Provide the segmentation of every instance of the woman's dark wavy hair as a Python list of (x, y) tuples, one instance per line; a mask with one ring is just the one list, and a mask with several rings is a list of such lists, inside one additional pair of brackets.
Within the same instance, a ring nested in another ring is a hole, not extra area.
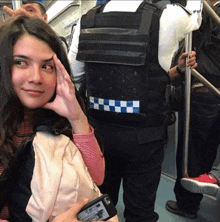
[[(0, 28), (0, 163), (6, 166), (10, 156), (10, 150), (16, 151), (13, 142), (13, 137), (24, 119), (24, 108), (14, 90), (11, 79), (11, 73), (13, 62), (13, 47), (20, 37), (25, 34), (31, 35), (47, 43), (49, 46), (56, 54), (70, 75), (70, 68), (66, 53), (61, 41), (52, 29), (44, 22), (42, 20), (25, 16), (21, 16), (15, 19), (12, 19)], [(35, 117), (35, 127), (40, 124), (39, 121), (45, 122), (49, 119), (52, 120), (54, 131), (63, 133), (71, 137), (71, 128), (69, 123), (66, 118), (61, 117), (51, 110), (41, 109), (37, 109)]]

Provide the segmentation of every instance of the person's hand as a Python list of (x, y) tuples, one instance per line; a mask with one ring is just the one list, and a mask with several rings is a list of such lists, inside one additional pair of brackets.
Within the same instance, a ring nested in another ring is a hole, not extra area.
[(83, 134), (89, 133), (90, 131), (87, 118), (81, 108), (80, 105), (77, 100), (75, 92), (75, 87), (69, 75), (64, 67), (55, 54), (53, 58), (54, 59), (54, 63), (56, 68), (57, 79), (56, 94), (55, 98), (53, 102), (49, 102), (45, 105), (42, 107), (45, 108), (50, 109), (55, 111), (55, 112), (61, 116), (66, 117), (69, 121), (73, 129), (74, 133)]
[(51, 221), (54, 222), (78, 222), (79, 220), (77, 218), (77, 214), (81, 209), (81, 208), (87, 204), (89, 200), (87, 199), (83, 199), (85, 200), (82, 200), (76, 203), (73, 207), (57, 216)]
[(31, 14), (27, 11), (25, 9), (21, 8), (14, 10), (6, 6), (2, 6), (4, 7), (2, 8), (10, 17), (14, 17), (24, 15), (31, 16)]
[[(87, 199), (83, 199), (85, 200), (78, 201), (73, 207), (57, 216), (51, 221), (54, 222), (79, 222), (78, 218), (77, 220), (77, 215), (78, 213), (82, 208), (83, 207), (87, 204), (89, 200)], [(96, 222), (105, 222), (103, 221), (93, 221)]]
[(51, 221), (54, 222), (78, 222), (79, 220), (77, 218), (77, 214), (81, 209), (81, 208), (87, 204), (89, 200), (87, 199), (83, 199), (85, 200), (82, 200), (76, 203), (73, 207), (57, 216)]
[(179, 57), (178, 61), (178, 65), (175, 66), (169, 69), (168, 73), (172, 81), (173, 81), (179, 77), (180, 76), (185, 76), (185, 67), (187, 66), (191, 68), (192, 69), (196, 68), (198, 64), (197, 65), (196, 58), (196, 52), (194, 51), (193, 50), (190, 54), (189, 59), (188, 56), (188, 52), (182, 53)]
[(178, 65), (181, 70), (184, 70), (185, 68), (185, 66), (187, 66), (191, 68), (192, 69), (196, 68), (198, 64), (197, 65), (196, 58), (196, 52), (194, 51), (192, 51), (187, 61), (187, 58), (189, 53), (188, 52), (182, 53), (183, 54), (179, 57), (178, 61)]

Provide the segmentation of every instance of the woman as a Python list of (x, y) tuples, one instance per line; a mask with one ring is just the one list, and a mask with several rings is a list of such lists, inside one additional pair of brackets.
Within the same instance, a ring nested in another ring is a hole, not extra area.
[[(102, 184), (104, 173), (104, 159), (94, 135), (93, 129), (89, 125), (86, 117), (79, 104), (74, 85), (69, 77), (70, 69), (66, 54), (59, 39), (50, 27), (42, 21), (38, 19), (22, 16), (9, 22), (1, 28), (0, 35), (0, 96), (1, 100), (0, 109), (0, 175), (10, 164), (10, 162), (18, 147), (28, 141), (33, 139), (36, 128), (40, 125), (47, 124), (51, 131), (69, 136), (77, 146), (81, 153), (84, 161), (95, 183), (98, 185)], [(1, 212), (0, 219), (8, 219), (6, 206)], [(67, 222), (72, 220), (63, 220)]]

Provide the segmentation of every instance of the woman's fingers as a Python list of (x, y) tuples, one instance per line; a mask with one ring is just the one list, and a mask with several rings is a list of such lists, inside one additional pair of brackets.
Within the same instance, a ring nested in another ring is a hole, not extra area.
[(66, 70), (62, 63), (61, 62), (57, 57), (58, 56), (54, 55), (54, 59), (56, 66), (57, 70), (59, 71), (58, 75), (66, 80), (66, 81), (71, 82), (72, 82), (69, 75)]
[(57, 74), (57, 88), (62, 87), (66, 89), (70, 89), (75, 88), (73, 83), (70, 77), (70, 76), (61, 62), (57, 57), (58, 56), (54, 55), (54, 60), (56, 68)]

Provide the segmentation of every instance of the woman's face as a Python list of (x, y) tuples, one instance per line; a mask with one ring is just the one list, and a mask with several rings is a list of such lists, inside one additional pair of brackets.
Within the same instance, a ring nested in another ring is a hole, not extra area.
[(26, 108), (33, 109), (41, 107), (47, 103), (51, 99), (55, 92), (56, 84), (56, 73), (55, 66), (53, 58), (54, 54), (55, 54), (48, 44), (41, 40), (33, 36), (25, 34), (20, 37), (16, 43), (13, 48), (13, 60), (12, 73), (11, 75), (13, 87), (21, 102)]

